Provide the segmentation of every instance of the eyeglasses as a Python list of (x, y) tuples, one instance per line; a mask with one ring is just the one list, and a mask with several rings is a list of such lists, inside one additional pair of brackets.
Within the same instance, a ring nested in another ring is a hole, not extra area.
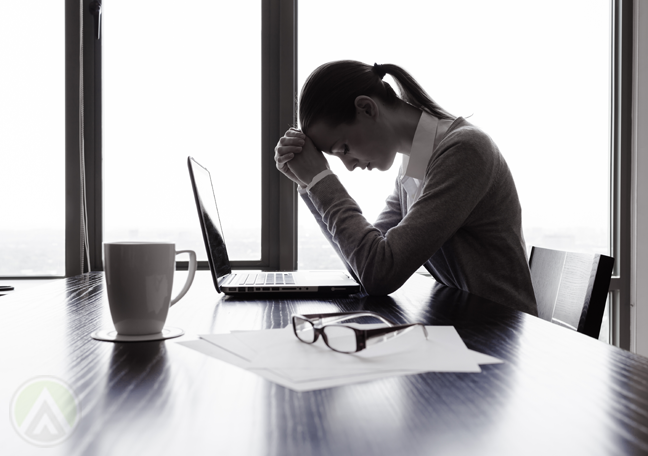
[[(301, 315), (295, 314), (292, 317), (293, 330), (297, 338), (304, 343), (311, 344), (317, 341), (320, 334), (326, 345), (334, 351), (342, 353), (356, 353), (370, 346), (389, 340), (406, 333), (418, 326), (422, 328), (425, 338), (429, 338), (425, 325), (417, 324), (411, 324), (397, 325), (376, 313), (367, 311), (349, 312)], [(366, 316), (376, 317), (390, 326), (387, 327), (363, 330), (344, 325), (334, 324), (342, 321)]]

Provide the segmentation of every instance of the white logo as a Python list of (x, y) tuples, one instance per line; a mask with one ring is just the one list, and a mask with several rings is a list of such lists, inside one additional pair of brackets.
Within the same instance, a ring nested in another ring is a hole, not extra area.
[(15, 429), (26, 441), (38, 446), (54, 446), (67, 438), (78, 424), (80, 413), (77, 399), (72, 389), (65, 383), (59, 379), (52, 377), (37, 377), (25, 383), (14, 395), (11, 405), (11, 418)]

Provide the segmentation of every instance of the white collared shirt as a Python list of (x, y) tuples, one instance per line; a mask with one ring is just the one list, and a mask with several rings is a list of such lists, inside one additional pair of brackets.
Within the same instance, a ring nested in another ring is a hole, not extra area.
[(407, 210), (408, 212), (413, 203), (417, 201), (421, 194), (427, 166), (433, 154), (436, 144), (437, 131), (439, 122), (437, 118), (424, 111), (423, 111), (416, 129), (411, 148), (410, 155), (403, 155), (401, 167), (399, 174), (400, 181), (407, 194)]

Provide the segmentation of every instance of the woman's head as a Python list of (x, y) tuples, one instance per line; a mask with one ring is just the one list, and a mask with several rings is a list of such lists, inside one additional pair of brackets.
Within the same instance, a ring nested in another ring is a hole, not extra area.
[[(437, 105), (408, 73), (400, 67), (391, 64), (370, 66), (360, 62), (347, 60), (327, 63), (316, 69), (308, 78), (302, 89), (299, 106), (299, 114), (302, 131), (310, 138), (318, 149), (339, 158), (350, 171), (356, 168), (387, 170), (392, 166), (397, 152), (407, 150), (407, 141), (411, 145), (412, 137), (420, 116), (420, 110), (424, 110), (441, 119), (454, 118)], [(402, 93), (399, 98), (389, 84), (381, 79), (386, 74), (391, 74)]]
[(356, 113), (355, 99), (362, 95), (376, 98), (389, 106), (396, 104), (399, 98), (389, 84), (381, 79), (386, 74), (391, 75), (399, 88), (404, 101), (439, 118), (454, 118), (434, 102), (410, 74), (396, 65), (388, 64), (371, 66), (354, 60), (344, 60), (326, 63), (317, 68), (307, 79), (302, 89), (299, 101), (299, 117), (302, 130), (308, 135), (309, 128), (313, 123), (321, 121), (333, 126), (354, 121)]

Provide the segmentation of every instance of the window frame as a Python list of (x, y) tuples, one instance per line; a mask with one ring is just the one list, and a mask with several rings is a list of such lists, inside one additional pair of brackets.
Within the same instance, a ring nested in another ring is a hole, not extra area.
[[(263, 269), (291, 270), (297, 267), (297, 194), (295, 184), (276, 170), (273, 157), (275, 144), (288, 127), (295, 124), (296, 115), (297, 53), (297, 0), (261, 0), (262, 16), (262, 125), (261, 164), (262, 194), (261, 259), (251, 261), (232, 261), (232, 267), (238, 269)], [(95, 0), (65, 0), (66, 39), (66, 277), (74, 276), (89, 271), (83, 260), (85, 252), (81, 241), (84, 229), (82, 225), (82, 196), (80, 154), (79, 71), (80, 17), (83, 17), (84, 150), (90, 266), (92, 270), (103, 270), (103, 219), (102, 116), (102, 37), (97, 39), (91, 5)], [(179, 261), (176, 269), (187, 269), (188, 262)], [(207, 261), (199, 261), (198, 268), (209, 269)]]
[(95, 0), (65, 0), (65, 35), (66, 56), (65, 95), (66, 127), (65, 166), (66, 172), (65, 185), (66, 189), (65, 268), (65, 277), (71, 277), (89, 270), (85, 263), (86, 253), (81, 241), (83, 230), (81, 213), (82, 209), (81, 162), (80, 157), (81, 151), (80, 134), (81, 128), (80, 99), (81, 77), (80, 48), (81, 42), (80, 19), (83, 18), (83, 73), (84, 149), (86, 192), (90, 266), (90, 270), (102, 270), (102, 232), (103, 222), (102, 163), (101, 56), (101, 39), (97, 39), (95, 33), (94, 17), (90, 12), (90, 4)]
[[(232, 266), (238, 269), (268, 269), (289, 270), (297, 268), (297, 194), (295, 185), (276, 170), (273, 158), (275, 143), (288, 127), (296, 124), (297, 106), (297, 60), (298, 0), (261, 0), (262, 16), (262, 143), (261, 147), (262, 199), (261, 259), (257, 261), (233, 261)], [(80, 260), (84, 252), (81, 242), (81, 203), (79, 125), (79, 35), (80, 1), (83, 6), (84, 39), (83, 43), (84, 75), (84, 150), (87, 199), (90, 265), (93, 270), (102, 270), (103, 210), (102, 177), (101, 40), (94, 37), (94, 18), (90, 12), (90, 5), (94, 0), (65, 0), (66, 94), (66, 277), (75, 276), (86, 271)], [(631, 163), (632, 130), (633, 0), (611, 0), (612, 26), (610, 171), (610, 205), (611, 215), (610, 238), (612, 256), (616, 259), (610, 287), (610, 342), (622, 348), (630, 349), (631, 212)], [(177, 269), (185, 269), (188, 262), (177, 262)], [(208, 269), (207, 262), (200, 262), (199, 269)]]
[(610, 336), (609, 343), (630, 351), (631, 343), (630, 320), (631, 316), (630, 295), (631, 259), (631, 184), (632, 162), (632, 121), (633, 87), (632, 75), (633, 63), (633, 0), (611, 0), (612, 17), (611, 46), (611, 98), (610, 102), (611, 118), (610, 150), (611, 154), (610, 179), (610, 229), (611, 255), (616, 259), (609, 290), (611, 298), (609, 302)]

